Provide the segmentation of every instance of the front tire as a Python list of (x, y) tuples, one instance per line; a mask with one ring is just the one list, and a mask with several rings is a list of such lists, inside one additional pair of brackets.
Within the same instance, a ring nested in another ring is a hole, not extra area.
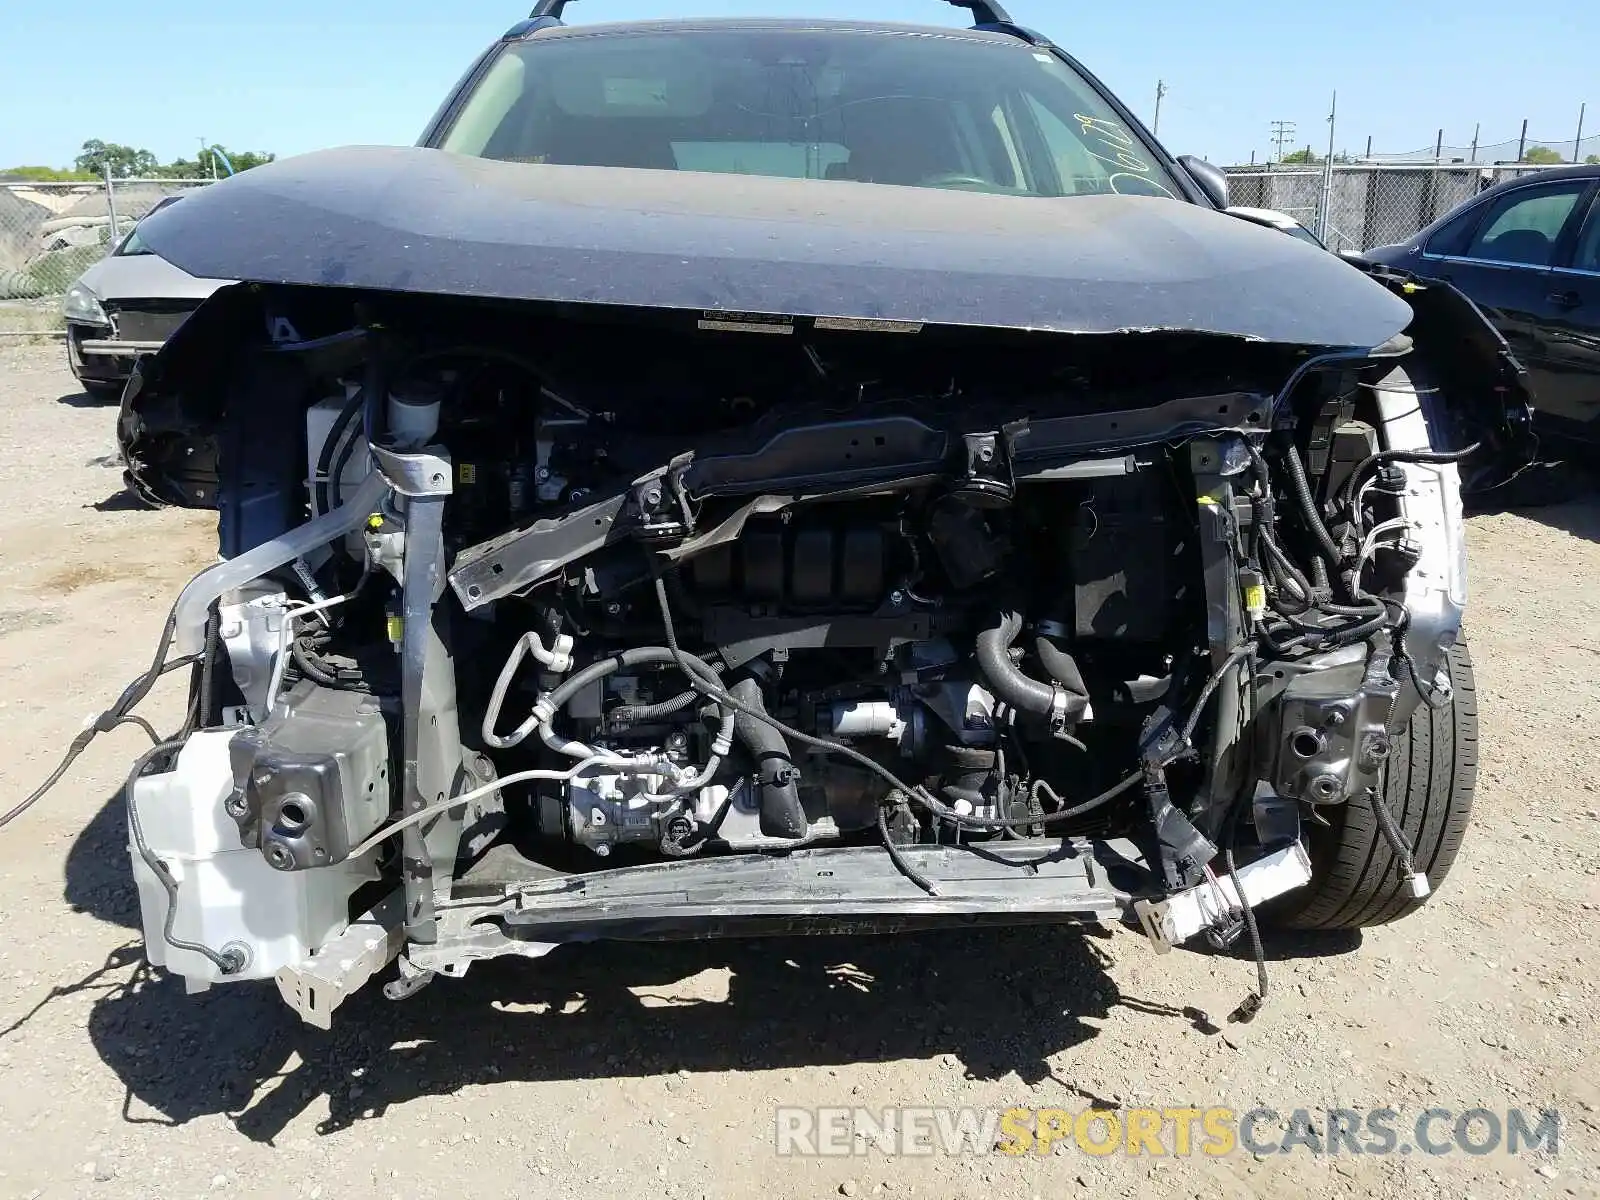
[[(1471, 657), (1465, 645), (1459, 643), (1450, 649), (1448, 661), (1453, 698), (1440, 710), (1421, 704), (1405, 732), (1396, 738), (1381, 793), (1404, 837), (1413, 846), (1416, 868), (1425, 873), (1434, 891), (1444, 882), (1460, 850), (1469, 822), (1477, 774), (1479, 745), (1477, 698)], [(1301, 930), (1355, 929), (1385, 924), (1405, 917), (1426, 903), (1414, 898), (1367, 802), (1357, 799), (1325, 812), (1331, 826), (1307, 825), (1306, 839), (1315, 874), (1309, 886), (1286, 897), (1285, 906), (1267, 917), (1274, 925)]]

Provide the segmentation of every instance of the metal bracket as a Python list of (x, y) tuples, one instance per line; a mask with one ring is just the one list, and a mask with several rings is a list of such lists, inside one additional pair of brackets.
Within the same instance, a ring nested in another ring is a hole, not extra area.
[[(1220, 670), (1247, 638), (1246, 614), (1239, 575), (1238, 533), (1230, 464), (1241, 459), (1242, 438), (1197, 439), (1190, 443), (1190, 460), (1196, 489), (1201, 559), (1205, 593), (1210, 667)], [(1237, 731), (1253, 720), (1248, 698), (1237, 684), (1246, 666), (1240, 663), (1222, 681), (1214, 699), (1215, 728), (1208, 774), (1201, 795), (1201, 808), (1192, 810), (1202, 831), (1215, 838), (1221, 829), (1222, 815), (1242, 784), (1244, 761)]]
[(431, 983), (435, 977), (435, 973), (429, 969), (406, 974), (406, 959), (402, 958), (402, 977), (385, 984), (383, 988), (384, 997), (392, 1001), (401, 1001), (409, 998)]
[(1015, 481), (1011, 466), (1011, 439), (994, 432), (963, 434), (965, 458), (965, 480), (957, 490), (978, 493), (1008, 501), (1015, 496)]
[(508, 956), (536, 959), (543, 958), (558, 947), (561, 943), (508, 938), (498, 925), (468, 928), (452, 928), (442, 920), (446, 927), (439, 944), (431, 946), (412, 946), (407, 953), (406, 960), (413, 969), (423, 969), (430, 978), (436, 973), (458, 979), (465, 975), (473, 963)]
[(403, 901), (398, 891), (347, 927), (345, 931), (321, 947), (314, 956), (279, 971), (275, 978), (282, 998), (308, 1024), (325, 1031), (331, 1028), (331, 1013), (397, 956), (404, 942), (402, 924)]
[[(379, 469), (408, 500), (404, 517), (403, 626), (401, 647), (403, 728), (402, 765), (402, 804), (404, 813), (418, 812), (436, 799), (434, 783), (451, 788), (460, 763), (422, 763), (424, 720), (430, 717), (435, 730), (441, 716), (454, 720), (453, 693), (446, 705), (428, 689), (445, 685), (453, 692), (453, 680), (426, 678), (430, 661), (440, 659), (434, 607), (445, 586), (446, 553), (443, 538), (443, 516), (453, 477), (450, 459), (431, 452), (409, 454), (373, 447)], [(402, 876), (405, 888), (405, 929), (412, 942), (432, 942), (436, 937), (433, 860), (425, 827), (411, 824), (402, 833)], [(430, 740), (430, 752), (440, 751)]]
[(414, 452), (399, 451), (380, 445), (372, 445), (371, 452), (378, 471), (394, 491), (409, 498), (445, 497), (453, 493), (453, 466), (447, 454), (433, 450)]
[[(1244, 907), (1231, 876), (1220, 876), (1158, 902), (1139, 900), (1134, 903), (1135, 913), (1157, 953), (1165, 953), (1204, 930), (1227, 924), (1231, 911)], [(1244, 904), (1253, 909), (1271, 899), (1309, 883), (1312, 877), (1311, 862), (1302, 844), (1296, 843), (1238, 869)]]
[(681, 538), (689, 533), (673, 503), (674, 498), (669, 481), (664, 471), (636, 483), (630, 496), (632, 504), (638, 515), (640, 533), (647, 539), (662, 539)]

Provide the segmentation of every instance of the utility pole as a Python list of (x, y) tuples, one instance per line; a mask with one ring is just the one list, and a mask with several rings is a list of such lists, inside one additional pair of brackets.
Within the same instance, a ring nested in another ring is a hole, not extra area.
[(1481, 122), (1475, 126), (1472, 144), (1470, 161), (1476, 164), (1476, 157), (1478, 149), (1481, 131)]
[(1284, 159), (1284, 145), (1291, 144), (1296, 134), (1296, 123), (1292, 121), (1276, 120), (1270, 123), (1271, 135), (1277, 149), (1276, 160), (1280, 162)]
[(1324, 166), (1324, 174), (1318, 214), (1316, 231), (1318, 238), (1326, 244), (1331, 226), (1331, 209), (1333, 190), (1333, 169), (1335, 149), (1337, 106), (1337, 91), (1333, 95), (1328, 119), (1329, 129), (1328, 151)]
[(1528, 123), (1528, 119), (1524, 119), (1521, 130), (1518, 153), (1516, 162), (1522, 162), (1526, 154)]
[(115, 246), (121, 241), (120, 221), (115, 199), (113, 179), (109, 161), (102, 161), (102, 171), (107, 200), (109, 225), (111, 245)]
[(1437, 136), (1435, 158), (1437, 164), (1442, 158), (1442, 151), (1444, 136), (1444, 130), (1440, 129)]
[(1162, 102), (1168, 90), (1163, 80), (1158, 80), (1152, 133), (1159, 138), (1160, 123)]
[(1366, 140), (1366, 149), (1364, 157), (1366, 160), (1370, 161), (1372, 157), (1372, 136), (1369, 134)]
[(1586, 113), (1586, 102), (1580, 106), (1577, 133), (1574, 144), (1573, 162), (1578, 163), (1581, 159), (1581, 151)]

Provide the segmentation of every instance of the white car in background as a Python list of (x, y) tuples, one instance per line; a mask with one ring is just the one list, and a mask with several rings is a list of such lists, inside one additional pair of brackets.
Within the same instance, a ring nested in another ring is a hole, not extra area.
[(1297, 219), (1284, 212), (1268, 209), (1238, 206), (1225, 209), (1228, 214), (1247, 221), (1273, 228), (1323, 249), (1327, 248), (1317, 235)]
[[(139, 356), (156, 352), (198, 306), (227, 281), (196, 278), (149, 251), (136, 226), (114, 248), (111, 254), (85, 271), (67, 292), (63, 304), (69, 366), (87, 394), (109, 401), (118, 400)], [(173, 196), (150, 211), (158, 211), (179, 199)]]

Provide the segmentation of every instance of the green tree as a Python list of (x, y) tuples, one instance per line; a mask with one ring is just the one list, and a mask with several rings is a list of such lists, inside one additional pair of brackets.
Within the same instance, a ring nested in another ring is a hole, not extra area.
[(1600, 165), (1600, 154), (1590, 154), (1585, 158), (1585, 163), (1589, 165)]
[(1304, 149), (1292, 152), (1284, 156), (1282, 160), (1283, 164), (1315, 164), (1322, 161), (1309, 147)]
[(83, 171), (40, 166), (18, 166), (9, 168), (0, 168), (0, 176), (8, 176), (41, 182), (68, 182), (91, 181), (99, 177)]
[(147, 177), (159, 169), (158, 161), (150, 151), (92, 138), (83, 144), (82, 151), (75, 161), (76, 170), (100, 176), (108, 169), (113, 178)]
[(1521, 161), (1526, 163), (1538, 165), (1556, 165), (1564, 161), (1560, 153), (1552, 148), (1540, 145), (1536, 145), (1527, 149)]
[(162, 166), (158, 173), (171, 178), (210, 178), (214, 174), (219, 178), (229, 175), (229, 163), (236, 173), (275, 161), (276, 154), (253, 151), (229, 151), (226, 147), (206, 148), (193, 160), (179, 158)]

